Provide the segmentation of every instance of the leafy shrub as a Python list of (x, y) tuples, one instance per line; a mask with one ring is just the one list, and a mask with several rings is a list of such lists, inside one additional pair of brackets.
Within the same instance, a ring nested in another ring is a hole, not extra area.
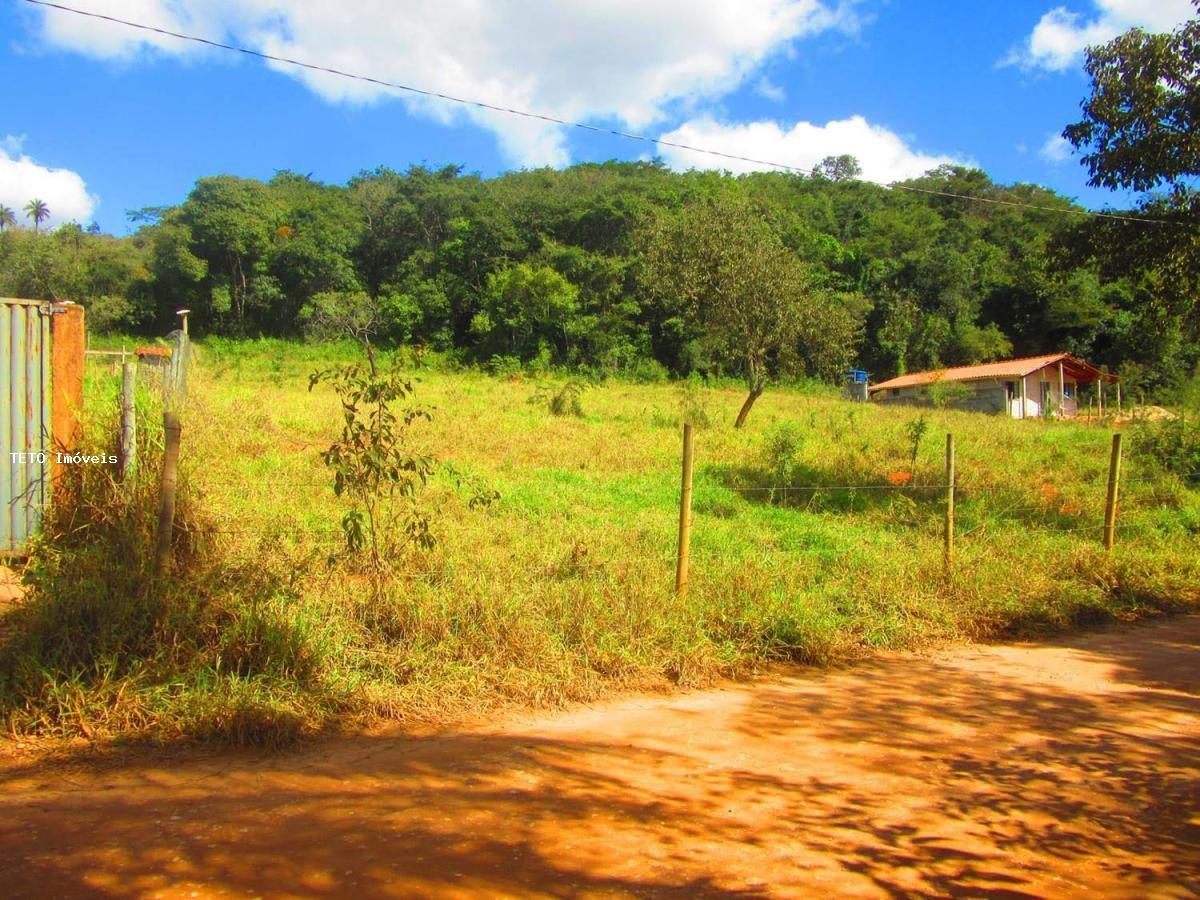
[(335, 495), (349, 498), (353, 506), (341, 520), (347, 548), (350, 554), (369, 553), (372, 574), (379, 576), (409, 543), (429, 550), (433, 545), (429, 518), (418, 502), (418, 495), (435, 469), (432, 458), (411, 451), (409, 432), (414, 423), (431, 418), (428, 410), (413, 403), (413, 384), (396, 369), (378, 370), (373, 360), (368, 365), (352, 364), (338, 366), (310, 374), (309, 391), (320, 383), (329, 383), (339, 398), (342, 411), (342, 432), (320, 457), (333, 474)]
[(911, 476), (915, 481), (917, 459), (921, 443), (928, 430), (929, 424), (927, 418), (923, 415), (907, 424), (905, 430), (911, 446), (910, 470)]
[(1179, 417), (1139, 423), (1132, 431), (1132, 443), (1134, 451), (1153, 460), (1162, 468), (1179, 476), (1191, 484), (1200, 484), (1200, 418), (1192, 414)]
[(87, 324), (90, 331), (100, 334), (107, 334), (135, 328), (141, 324), (138, 318), (138, 311), (133, 303), (128, 298), (118, 295), (104, 295), (93, 298), (87, 305)]
[(640, 357), (627, 369), (627, 377), (636, 382), (644, 384), (665, 383), (670, 377), (667, 368), (653, 358)]
[(539, 377), (549, 373), (553, 367), (552, 353), (549, 347), (542, 344), (537, 354), (526, 363), (526, 370), (534, 377)]
[(962, 405), (972, 393), (970, 388), (961, 382), (947, 381), (939, 381), (930, 385), (928, 389), (928, 397), (933, 406), (940, 408)]
[(516, 379), (522, 374), (523, 368), (521, 360), (517, 356), (495, 355), (489, 361), (487, 367), (490, 374), (500, 378)]
[[(804, 434), (796, 423), (784, 422), (774, 428), (767, 436), (763, 452), (763, 463), (772, 487), (771, 500), (776, 501), (776, 488), (786, 488), (792, 485), (797, 469), (797, 458), (804, 443)], [(779, 497), (786, 497), (786, 493), (780, 492)]]
[(1192, 414), (1200, 414), (1200, 367), (1190, 378), (1182, 379), (1173, 389), (1167, 392), (1164, 399), (1172, 404), (1185, 410)]

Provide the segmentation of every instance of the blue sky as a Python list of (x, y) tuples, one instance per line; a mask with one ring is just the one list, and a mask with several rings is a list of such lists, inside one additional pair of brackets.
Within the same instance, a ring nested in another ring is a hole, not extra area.
[[(997, 180), (1039, 182), (1096, 208), (1130, 199), (1087, 187), (1084, 169), (1052, 139), (1076, 117), (1087, 88), (1079, 50), (1134, 25), (1165, 31), (1190, 14), (1189, 0), (1025, 0), (967, 3), (930, 0), (646, 0), (493, 2), (482, 6), (469, 0), (360, 0), (351, 12), (316, 0), (77, 0), (78, 7), (233, 42), (405, 83), (802, 166), (830, 153), (851, 152), (863, 159), (866, 177), (883, 182), (913, 175), (944, 160), (980, 165)], [(0, 202), (18, 209), (36, 190), (60, 220), (79, 218), (124, 233), (126, 208), (181, 202), (197, 177), (224, 172), (267, 179), (277, 169), (293, 169), (335, 183), (374, 166), (458, 163), (486, 175), (521, 166), (647, 156), (648, 146), (377, 91), (365, 85), (269, 67), (262, 62), (30, 6), (20, 0), (0, 0), (0, 78), (6, 86), (0, 114)], [(728, 167), (719, 160), (664, 149), (662, 155), (671, 165)]]

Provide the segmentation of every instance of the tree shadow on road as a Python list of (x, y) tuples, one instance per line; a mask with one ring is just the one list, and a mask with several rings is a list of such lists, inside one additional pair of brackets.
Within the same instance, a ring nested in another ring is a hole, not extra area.
[[(1200, 879), (1200, 825), (1194, 817), (1200, 795), (1200, 618), (1193, 617), (1043, 645), (1047, 651), (1068, 651), (1070, 664), (1064, 666), (1060, 652), (1046, 658), (1044, 672), (1010, 669), (1006, 653), (980, 652), (978, 666), (964, 665), (961, 655), (948, 661), (878, 659), (836, 676), (840, 691), (816, 678), (760, 690), (738, 727), (751, 738), (774, 734), (782, 718), (802, 724), (798, 738), (850, 748), (872, 759), (870, 767), (927, 788), (927, 802), (918, 802), (900, 827), (880, 822), (893, 798), (844, 783), (826, 799), (794, 809), (813, 846), (866, 875), (886, 892), (905, 893), (889, 873), (916, 868), (927, 891), (952, 893), (1001, 885), (979, 856), (953, 848), (944, 835), (969, 836), (968, 845), (987, 848), (982, 857), (1035, 880), (1054, 871), (1045, 860), (1061, 862), (1102, 879), (1154, 891), (1194, 884)], [(849, 843), (827, 837), (830, 826), (848, 827), (868, 839)], [(1089, 677), (1102, 670), (1121, 689), (1100, 692)]]
[(759, 896), (771, 893), (958, 894), (1018, 897), (1112, 889), (1169, 895), (1200, 878), (1200, 836), (1195, 817), (1200, 761), (1200, 617), (1045, 646), (1019, 666), (1015, 647), (969, 651), (944, 658), (884, 657), (838, 672), (803, 670), (735, 689), (716, 707), (703, 694), (645, 701), (500, 731), (414, 737), (390, 735), (322, 741), (285, 755), (241, 753), (95, 770), (9, 769), (0, 779), (0, 875), (10, 894), (143, 894), (165, 888), (279, 895)]

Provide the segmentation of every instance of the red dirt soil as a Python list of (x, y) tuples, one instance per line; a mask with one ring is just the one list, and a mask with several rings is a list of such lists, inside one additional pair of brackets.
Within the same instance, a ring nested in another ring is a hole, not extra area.
[(893, 896), (897, 895), (1195, 897), (1200, 877), (1200, 617), (1191, 616), (1044, 645), (968, 647), (931, 656), (885, 655), (843, 671), (781, 670), (768, 678), (691, 694), (632, 698), (465, 731), (416, 736), (395, 733), (323, 740), (283, 754), (194, 752), (108, 759), (85, 756), (68, 765), (9, 761), (0, 767), (0, 892), (7, 896), (679, 896)]

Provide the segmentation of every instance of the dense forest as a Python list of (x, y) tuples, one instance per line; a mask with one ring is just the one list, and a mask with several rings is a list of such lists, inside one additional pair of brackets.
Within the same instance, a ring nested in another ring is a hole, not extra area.
[[(1191, 373), (1197, 362), (1195, 321), (1160, 291), (1158, 273), (1131, 265), (1125, 270), (1091, 248), (1095, 221), (1052, 211), (1078, 208), (1050, 191), (1030, 185), (997, 186), (981, 171), (945, 167), (903, 186), (1038, 205), (1046, 210), (971, 201), (874, 185), (843, 176), (852, 163), (833, 159), (817, 175), (678, 173), (650, 162), (585, 164), (562, 170), (521, 171), (486, 180), (456, 168), (365, 171), (344, 187), (324, 184), (284, 171), (266, 183), (224, 175), (201, 179), (181, 206), (132, 212), (140, 228), (123, 239), (68, 225), (46, 234), (10, 227), (0, 234), (0, 294), (75, 300), (88, 306), (92, 328), (154, 333), (173, 325), (175, 309), (189, 307), (198, 333), (288, 336), (302, 334), (315, 309), (365, 294), (377, 304), (385, 326), (381, 339), (449, 350), (483, 363), (499, 357), (628, 373), (652, 359), (679, 375), (711, 365), (680, 307), (642, 291), (638, 273), (649, 243), (662, 236), (645, 224), (662, 215), (735, 199), (751, 206), (768, 229), (859, 322), (847, 357), (880, 377), (915, 369), (1066, 349), (1153, 387)], [(1149, 224), (1103, 221), (1103, 229), (1146, 230)]]
[(35, 198), (24, 208), (33, 228), (20, 228), (14, 211), (0, 206), (0, 294), (83, 302), (93, 329), (154, 334), (173, 326), (177, 308), (188, 307), (198, 334), (300, 336), (340, 310), (368, 310), (375, 341), (431, 348), (478, 364), (576, 367), (602, 374), (721, 372), (746, 376), (753, 393), (767, 378), (796, 373), (834, 379), (850, 364), (869, 369), (876, 380), (913, 370), (1065, 349), (1120, 374), (1130, 390), (1159, 391), (1193, 377), (1200, 362), (1200, 147), (1195, 140), (1200, 97), (1200, 18), (1171, 34), (1128, 33), (1086, 54), (1092, 88), (1080, 121), (1065, 130), (1096, 186), (1142, 192), (1137, 209), (1106, 216), (1090, 215), (1069, 200), (1035, 184), (995, 184), (982, 170), (945, 166), (887, 188), (862, 181), (853, 156), (829, 157), (810, 174), (676, 172), (657, 162), (615, 162), (513, 172), (486, 179), (456, 167), (366, 170), (341, 186), (283, 170), (267, 182), (224, 175), (201, 178), (180, 206), (130, 211), (135, 233), (119, 238), (73, 224), (41, 232), (48, 211)]

